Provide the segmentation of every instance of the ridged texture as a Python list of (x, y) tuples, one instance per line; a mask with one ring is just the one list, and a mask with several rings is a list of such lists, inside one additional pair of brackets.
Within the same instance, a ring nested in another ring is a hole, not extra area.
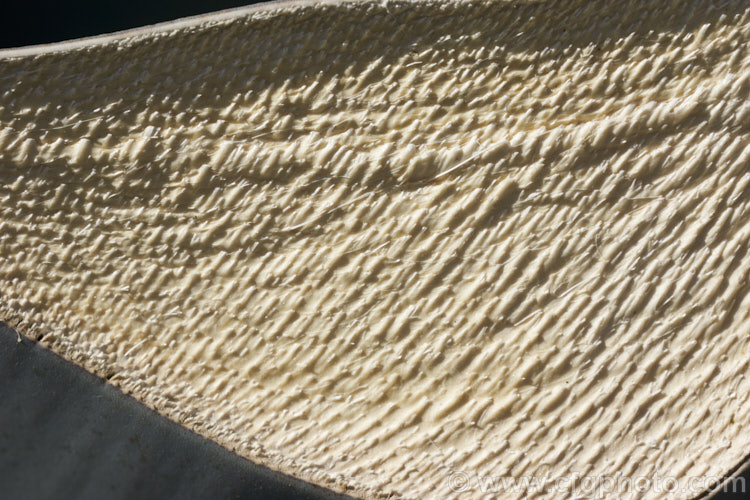
[[(151, 33), (0, 60), (0, 317), (170, 417), (248, 457), (309, 480), (362, 496), (431, 498), (484, 496), (478, 487), (458, 493), (449, 478), (457, 471), (478, 476), (674, 475), (684, 487), (691, 476), (725, 474), (750, 450), (748, 384), (750, 233), (750, 20), (745, 1), (575, 1), (566, 2), (353, 3), (272, 7)], [(524, 497), (527, 493), (495, 491), (489, 497)]]

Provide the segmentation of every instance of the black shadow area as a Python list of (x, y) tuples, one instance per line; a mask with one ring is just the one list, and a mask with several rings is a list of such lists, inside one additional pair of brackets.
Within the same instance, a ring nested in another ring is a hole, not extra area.
[(344, 499), (349, 498), (256, 465), (162, 417), (88, 372), (26, 339), (19, 342), (16, 332), (0, 322), (0, 498), (5, 500), (198, 499), (248, 499), (252, 500), (311, 499)]
[(261, 3), (257, 0), (135, 0), (120, 1), (98, 0), (10, 0), (0, 3), (0, 48), (20, 47), (29, 45), (62, 41), (114, 32), (226, 9)]

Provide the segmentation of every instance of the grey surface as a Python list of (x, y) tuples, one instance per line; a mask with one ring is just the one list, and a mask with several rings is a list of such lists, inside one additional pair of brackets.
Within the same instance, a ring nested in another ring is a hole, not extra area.
[(0, 322), (0, 496), (3, 500), (70, 499), (260, 499), (305, 499), (348, 498), (258, 466), (238, 456), (162, 417), (98, 378), (27, 340), (19, 341), (16, 333)]

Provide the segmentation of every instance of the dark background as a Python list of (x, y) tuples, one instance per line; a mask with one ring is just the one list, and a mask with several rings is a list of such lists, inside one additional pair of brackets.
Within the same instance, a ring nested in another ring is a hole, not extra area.
[(248, 5), (261, 2), (249, 0), (150, 0), (104, 0), (36, 1), (10, 0), (0, 4), (0, 48), (16, 47), (67, 40), (88, 36), (103, 34), (215, 11)]

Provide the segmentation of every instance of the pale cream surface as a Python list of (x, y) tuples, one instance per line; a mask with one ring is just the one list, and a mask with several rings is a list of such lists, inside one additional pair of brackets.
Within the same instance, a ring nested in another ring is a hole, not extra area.
[[(631, 1), (285, 4), (119, 37), (27, 53), (5, 52), (0, 60), (0, 318), (168, 416), (253, 460), (326, 486), (365, 497), (446, 498), (524, 498), (534, 492), (483, 491), (477, 477), (672, 476), (681, 484), (674, 498), (692, 497), (691, 477), (726, 474), (750, 452), (749, 338), (750, 273), (750, 6), (746, 2), (690, 0), (683, 2)], [(609, 496), (661, 498), (653, 489)], [(547, 490), (538, 496), (565, 498), (563, 490)]]

